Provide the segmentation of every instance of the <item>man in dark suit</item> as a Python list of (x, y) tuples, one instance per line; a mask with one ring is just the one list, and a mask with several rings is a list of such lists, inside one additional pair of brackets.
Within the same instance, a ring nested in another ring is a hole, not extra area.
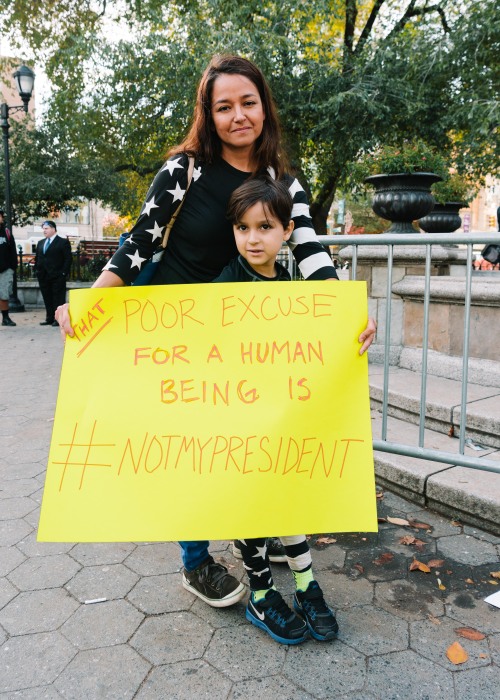
[(69, 276), (72, 260), (71, 246), (68, 240), (57, 235), (56, 224), (52, 221), (46, 221), (41, 225), (45, 238), (37, 243), (35, 262), (35, 269), (46, 310), (46, 320), (39, 325), (59, 326), (54, 315), (57, 307), (65, 303), (66, 299), (66, 281)]

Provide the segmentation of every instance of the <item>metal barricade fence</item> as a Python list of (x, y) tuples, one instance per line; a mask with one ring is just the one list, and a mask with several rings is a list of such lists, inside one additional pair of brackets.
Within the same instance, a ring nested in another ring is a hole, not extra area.
[[(387, 281), (386, 298), (383, 375), (382, 423), (381, 438), (372, 440), (374, 450), (434, 461), (447, 464), (500, 473), (500, 463), (481, 457), (473, 457), (465, 455), (465, 436), (467, 417), (467, 398), (472, 277), (473, 265), (473, 245), (482, 246), (487, 242), (500, 243), (499, 236), (493, 237), (491, 233), (453, 234), (453, 244), (466, 248), (467, 254), (464, 282), (465, 291), (464, 310), (460, 432), (459, 437), (459, 454), (426, 448), (424, 443), (425, 431), (428, 350), (431, 265), (431, 257), (432, 245), (440, 244), (445, 246), (450, 244), (450, 234), (403, 234), (347, 235), (321, 236), (321, 243), (341, 248), (352, 247), (352, 256), (350, 268), (350, 280), (356, 280), (358, 264), (358, 248), (365, 246), (387, 246)], [(391, 308), (393, 269), (393, 254), (395, 246), (425, 246), (425, 273), (423, 329), (420, 404), (419, 433), (418, 446), (391, 442), (387, 438), (389, 378), (389, 353), (391, 333)], [(284, 251), (280, 260), (290, 271), (292, 279), (301, 279), (291, 255)]]

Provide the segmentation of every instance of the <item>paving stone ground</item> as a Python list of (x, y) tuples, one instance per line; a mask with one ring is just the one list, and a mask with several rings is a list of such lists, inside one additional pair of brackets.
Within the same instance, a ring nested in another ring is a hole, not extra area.
[[(36, 535), (62, 352), (58, 330), (37, 325), (44, 315), (37, 310), (15, 315), (18, 328), (0, 328), (2, 363), (0, 407), (0, 700), (112, 700), (117, 699), (160, 700), (202, 698), (240, 700), (309, 700), (315, 698), (342, 700), (392, 700), (401, 699), (492, 700), (500, 695), (500, 610), (484, 602), (484, 597), (500, 589), (500, 580), (491, 574), (500, 571), (500, 537), (447, 519), (386, 491), (378, 498), (379, 533), (322, 533), (311, 535), (314, 569), (328, 601), (336, 608), (340, 627), (339, 639), (326, 644), (310, 640), (297, 647), (282, 647), (246, 621), (243, 602), (222, 611), (210, 608), (181, 588), (179, 545), (174, 543), (60, 544), (37, 543)], [(212, 543), (213, 555), (244, 581), (243, 565), (232, 556), (229, 542)], [(275, 581), (290, 603), (293, 592), (292, 578), (285, 565), (274, 565)], [(468, 660), (455, 666), (445, 654), (453, 642), (461, 643)], [(430, 573), (409, 570), (414, 559), (431, 565)], [(462, 637), (459, 630), (466, 627), (481, 633), (475, 640)], [(418, 527), (386, 521), (389, 516), (429, 526)], [(417, 547), (400, 541), (411, 536), (425, 543)], [(104, 602), (85, 605), (85, 601), (105, 597)]]

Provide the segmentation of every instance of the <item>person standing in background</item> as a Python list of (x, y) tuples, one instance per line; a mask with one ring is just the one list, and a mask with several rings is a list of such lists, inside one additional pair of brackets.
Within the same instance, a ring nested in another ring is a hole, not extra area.
[(41, 225), (45, 238), (38, 242), (35, 259), (35, 269), (46, 310), (46, 319), (39, 325), (59, 327), (59, 323), (55, 319), (55, 309), (66, 302), (66, 281), (70, 272), (72, 261), (71, 247), (68, 240), (57, 235), (56, 225), (53, 221), (47, 220)]
[(17, 324), (9, 317), (9, 298), (13, 293), (14, 273), (17, 267), (17, 253), (14, 238), (10, 230), (5, 227), (4, 211), (0, 209), (0, 308), (2, 316), (2, 326), (9, 326), (13, 327)]

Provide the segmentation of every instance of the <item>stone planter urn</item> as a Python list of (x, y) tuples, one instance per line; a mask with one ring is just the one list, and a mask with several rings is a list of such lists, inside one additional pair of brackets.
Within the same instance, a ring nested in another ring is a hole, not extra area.
[(457, 230), (463, 224), (459, 215), (459, 210), (467, 206), (462, 202), (447, 202), (443, 204), (436, 204), (431, 212), (418, 221), (421, 228), (428, 233), (451, 233)]
[(431, 185), (441, 180), (440, 176), (433, 173), (417, 172), (413, 173), (383, 174), (370, 176), (365, 179), (366, 183), (371, 185), (376, 189), (372, 201), (372, 209), (379, 216), (392, 222), (391, 228), (385, 233), (418, 233), (412, 222), (421, 219), (431, 212), (435, 204), (434, 198), (431, 192)]

